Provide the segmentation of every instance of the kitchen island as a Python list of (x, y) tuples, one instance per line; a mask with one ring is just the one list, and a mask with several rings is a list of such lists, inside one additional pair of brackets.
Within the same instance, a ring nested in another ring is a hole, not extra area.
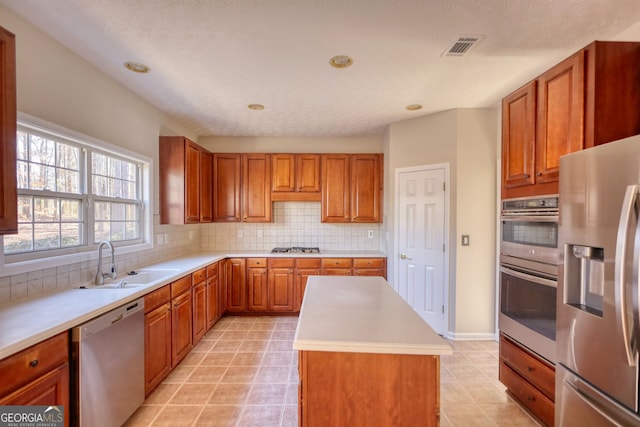
[(452, 347), (433, 331), (407, 303), (380, 277), (329, 277), (311, 276), (308, 282), (300, 314), (293, 346), (299, 353), (299, 424), (303, 426), (439, 426), (440, 409), (439, 392), (440, 355), (452, 354)]

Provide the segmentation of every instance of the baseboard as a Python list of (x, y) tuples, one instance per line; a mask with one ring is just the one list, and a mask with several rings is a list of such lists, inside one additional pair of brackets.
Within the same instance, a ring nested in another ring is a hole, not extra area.
[(462, 333), (448, 332), (446, 338), (456, 341), (478, 340), (478, 341), (482, 340), (487, 341), (497, 341), (496, 333)]

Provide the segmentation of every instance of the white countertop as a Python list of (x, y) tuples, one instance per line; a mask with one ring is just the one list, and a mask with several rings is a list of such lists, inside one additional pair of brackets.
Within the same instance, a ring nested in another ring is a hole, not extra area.
[(308, 280), (295, 336), (293, 348), (298, 350), (369, 353), (438, 355), (452, 354), (452, 346), (433, 331), (428, 325), (392, 288), (383, 278), (375, 277), (311, 276)]
[[(230, 257), (302, 257), (311, 258), (334, 257), (386, 257), (384, 253), (363, 251), (331, 251), (318, 254), (273, 254), (262, 251), (232, 251), (228, 252), (204, 252), (177, 258), (144, 267), (138, 270), (168, 270), (166, 275), (143, 286), (120, 289), (70, 289), (44, 295), (10, 304), (0, 307), (0, 360), (64, 331), (72, 328), (140, 297), (173, 281), (219, 260)], [(127, 279), (126, 275), (119, 275), (118, 280)]]

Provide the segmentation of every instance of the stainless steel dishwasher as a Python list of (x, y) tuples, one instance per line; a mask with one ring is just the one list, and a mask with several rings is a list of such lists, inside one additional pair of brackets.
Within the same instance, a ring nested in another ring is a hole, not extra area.
[(144, 299), (140, 298), (74, 328), (72, 334), (75, 369), (73, 388), (75, 401), (77, 406), (73, 412), (73, 425), (83, 427), (108, 427), (121, 426), (144, 401)]

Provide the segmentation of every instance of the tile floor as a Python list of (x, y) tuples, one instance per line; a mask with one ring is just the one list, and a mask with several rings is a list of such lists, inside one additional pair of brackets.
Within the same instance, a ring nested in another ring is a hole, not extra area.
[[(241, 426), (278, 427), (297, 426), (297, 355), (291, 348), (298, 317), (224, 317), (205, 336), (148, 398), (136, 413), (126, 422), (126, 427), (169, 426)], [(455, 354), (441, 357), (441, 425), (445, 427), (466, 426), (534, 426), (538, 425), (509, 398), (497, 378), (498, 345), (494, 342), (478, 341), (452, 342)]]

